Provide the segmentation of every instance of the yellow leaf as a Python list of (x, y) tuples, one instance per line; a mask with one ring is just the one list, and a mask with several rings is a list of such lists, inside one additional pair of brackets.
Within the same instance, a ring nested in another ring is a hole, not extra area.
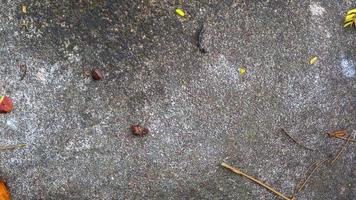
[(246, 68), (239, 68), (239, 73), (242, 75), (246, 73)]
[(182, 17), (186, 16), (185, 15), (185, 12), (181, 9), (178, 8), (174, 11), (176, 11), (176, 13)]
[(318, 58), (319, 57), (315, 56), (311, 58), (309, 62), (311, 65), (315, 64), (317, 62)]
[(345, 18), (344, 23), (346, 23), (353, 20), (355, 18), (356, 14), (349, 14), (351, 15), (347, 15)]
[(348, 15), (355, 13), (356, 13), (356, 7), (355, 9), (350, 10), (347, 12), (347, 16)]
[(352, 22), (345, 23), (344, 26), (345, 27), (352, 25), (354, 22), (355, 21), (350, 21)]

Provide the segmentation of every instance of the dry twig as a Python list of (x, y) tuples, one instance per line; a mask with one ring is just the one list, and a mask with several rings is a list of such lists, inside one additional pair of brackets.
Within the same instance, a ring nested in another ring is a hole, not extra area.
[(332, 161), (329, 163), (333, 164), (341, 155), (347, 148), (349, 146), (351, 138), (351, 137), (350, 135), (347, 139), (347, 140), (341, 147), (339, 151)]
[[(312, 164), (307, 171), (306, 175), (309, 174), (306, 178), (301, 180), (297, 185), (293, 194), (293, 196), (297, 196), (295, 195), (300, 192), (306, 185), (310, 178), (324, 163), (328, 161), (328, 159), (326, 159), (324, 160), (318, 161)], [(310, 172), (310, 173), (307, 172), (311, 171)], [(302, 186), (299, 186), (300, 185)]]
[(255, 178), (247, 174), (246, 174), (239, 169), (229, 165), (223, 162), (221, 165), (222, 166), (226, 168), (239, 175), (243, 176), (260, 185), (272, 192), (278, 196), (284, 199), (285, 200), (293, 200), (296, 198), (292, 197), (290, 198), (280, 192), (279, 192), (270, 186)]
[(308, 147), (307, 147), (293, 137), (284, 129), (281, 129), (281, 132), (288, 136), (292, 141), (293, 139), (293, 143), (294, 142), (298, 145), (303, 148), (311, 151), (315, 151), (315, 150)]
[[(306, 178), (301, 180), (297, 185), (293, 193), (293, 196), (297, 196), (295, 195), (300, 192), (306, 185), (310, 178), (324, 163), (328, 162), (331, 164), (332, 164), (337, 160), (338, 160), (342, 153), (346, 150), (349, 145), (351, 140), (351, 136), (350, 135), (347, 139), (347, 141), (343, 144), (338, 152), (335, 157), (331, 160), (327, 159), (315, 162), (308, 168), (306, 175), (309, 174)], [(341, 136), (339, 137), (344, 137), (344, 133), (340, 132), (336, 133), (331, 137), (335, 137), (339, 138), (337, 135)], [(330, 133), (329, 136), (331, 135)], [(309, 172), (310, 170), (310, 174)]]
[(356, 142), (356, 140), (352, 139), (350, 139), (343, 137), (336, 137), (337, 139), (348, 140), (351, 142)]

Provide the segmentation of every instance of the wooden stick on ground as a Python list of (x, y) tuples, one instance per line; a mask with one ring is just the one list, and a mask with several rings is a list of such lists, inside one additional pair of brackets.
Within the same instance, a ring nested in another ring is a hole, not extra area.
[(239, 175), (243, 176), (260, 185), (272, 192), (278, 196), (284, 199), (285, 200), (293, 200), (294, 198), (295, 197), (290, 198), (279, 192), (270, 186), (255, 178), (247, 174), (246, 174), (239, 169), (229, 165), (223, 162), (221, 165), (222, 166), (226, 168)]

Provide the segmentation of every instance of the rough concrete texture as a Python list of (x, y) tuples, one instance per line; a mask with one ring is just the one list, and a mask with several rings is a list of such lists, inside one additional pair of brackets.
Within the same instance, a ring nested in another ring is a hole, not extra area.
[[(35, 1), (1, 0), (0, 9), (0, 94), (12, 96), (16, 107), (12, 113), (0, 116), (0, 140), (2, 146), (20, 143), (28, 144), (27, 148), (1, 152), (0, 177), (6, 180), (14, 200), (36, 199), (277, 199), (274, 195), (257, 185), (219, 166), (220, 162), (225, 161), (268, 183), (289, 196), (310, 164), (318, 160), (334, 156), (344, 141), (326, 137), (326, 132), (345, 129), (351, 134), (356, 128), (356, 30), (342, 28), (344, 12), (356, 6), (353, 1), (317, 0), (295, 1), (290, 0), (240, 1), (143, 0), (119, 1), (100, 0), (62, 1), (40, 0)], [(344, 199), (349, 200), (356, 199), (356, 146), (353, 142), (335, 164), (324, 166), (313, 176), (305, 189), (298, 194), (298, 199)], [(134, 137), (128, 128), (137, 122), (150, 128), (150, 134), (144, 137)], [(87, 75), (93, 67), (102, 69), (106, 77), (97, 83)], [(278, 130), (282, 128), (314, 151), (308, 151), (300, 147)], [(184, 19), (174, 12), (179, 6), (189, 14)], [(309, 59), (315, 55), (319, 57), (317, 64), (309, 65)], [(209, 53), (201, 53), (197, 44), (199, 40)], [(28, 5), (27, 13), (21, 13), (21, 5)], [(248, 69), (245, 75), (238, 74), (241, 67)], [(204, 27), (203, 36), (198, 37), (200, 28)], [(21, 80), (25, 70), (24, 64), (28, 68), (25, 77)]]

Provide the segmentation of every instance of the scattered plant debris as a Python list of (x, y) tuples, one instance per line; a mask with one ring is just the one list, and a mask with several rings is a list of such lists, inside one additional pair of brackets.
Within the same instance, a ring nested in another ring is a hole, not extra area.
[(307, 147), (293, 137), (284, 129), (282, 127), (281, 132), (284, 133), (286, 135), (294, 142), (299, 146), (303, 148), (311, 151), (315, 151), (315, 150), (308, 147)]
[[(304, 178), (301, 179), (295, 187), (293, 193), (291, 197), (288, 197), (270, 186), (255, 178), (251, 176), (246, 174), (239, 169), (229, 165), (224, 162), (220, 165), (226, 168), (239, 175), (243, 176), (260, 185), (267, 189), (276, 195), (286, 200), (296, 200), (296, 195), (305, 188), (308, 182), (314, 173), (319, 170), (321, 166), (328, 164), (332, 164), (338, 160), (342, 154), (344, 152), (345, 152), (351, 141), (351, 136), (348, 136), (347, 132), (344, 130), (340, 131), (336, 131), (328, 134), (331, 137), (343, 138), (347, 137), (346, 140), (347, 140), (340, 148), (338, 152), (333, 158), (329, 159), (325, 159), (317, 161), (310, 165), (306, 171)], [(315, 151), (315, 150), (307, 148), (295, 139), (288, 134), (284, 129), (281, 129), (282, 133), (283, 132), (296, 143), (304, 148)]]
[(238, 69), (240, 74), (241, 75), (245, 74), (247, 70), (245, 69), (247, 68), (240, 68)]
[(294, 200), (294, 197), (288, 197), (265, 183), (262, 182), (262, 181), (255, 178), (243, 172), (239, 169), (229, 165), (223, 162), (221, 165), (222, 166), (226, 168), (239, 175), (243, 176), (256, 183), (260, 185), (268, 190), (272, 192), (278, 196), (286, 200)]
[(96, 68), (94, 68), (91, 73), (91, 75), (93, 79), (98, 81), (99, 80), (103, 79), (103, 74), (101, 70)]
[(13, 103), (11, 98), (7, 96), (0, 96), (0, 113), (8, 113), (12, 111), (13, 109)]
[(183, 10), (179, 8), (178, 8), (175, 10), (178, 15), (182, 17), (184, 17), (186, 15), (184, 11), (185, 10)]
[(330, 161), (331, 165), (332, 164), (337, 160), (338, 160), (341, 155), (347, 148), (350, 144), (350, 142), (351, 136), (348, 136), (347, 141), (342, 145), (340, 149), (336, 155), (333, 160)]
[(337, 131), (329, 133), (328, 132), (329, 137), (332, 137), (345, 140), (349, 140), (351, 142), (356, 142), (356, 140), (349, 138), (348, 137), (347, 131), (345, 130), (340, 130), (342, 131)]
[(344, 27), (346, 27), (354, 25), (356, 26), (356, 8), (354, 9), (352, 9), (348, 11), (345, 17), (344, 23)]
[(309, 64), (311, 65), (315, 64), (318, 60), (318, 57), (316, 56), (314, 56), (310, 59)]
[(142, 125), (136, 124), (138, 125), (132, 125), (131, 128), (132, 133), (135, 135), (141, 136), (141, 137), (149, 133), (149, 132), (148, 128), (144, 127), (140, 126)]
[(305, 178), (301, 179), (301, 180), (296, 186), (293, 193), (293, 197), (295, 197), (306, 185), (311, 177), (322, 165), (328, 161), (330, 160), (326, 159), (325, 160), (321, 160), (313, 163), (308, 169), (305, 176), (306, 176)]
[(7, 187), (5, 182), (1, 180), (0, 181), (0, 200), (10, 200), (11, 198), (10, 193)]
[(347, 131), (345, 130), (339, 130), (341, 131), (337, 131), (329, 133), (327, 134), (331, 137), (346, 137), (347, 135)]
[[(336, 161), (338, 160), (342, 153), (346, 150), (350, 143), (351, 136), (350, 135), (347, 139), (347, 140), (340, 148), (340, 149), (334, 158), (330, 159), (326, 159), (315, 162), (309, 167), (306, 173), (306, 178), (302, 179), (296, 186), (293, 193), (293, 196), (297, 195), (306, 185), (310, 178), (322, 165), (327, 164), (332, 164)], [(338, 133), (334, 132), (336, 135), (341, 134), (339, 135), (344, 135), (344, 131), (338, 131)]]

